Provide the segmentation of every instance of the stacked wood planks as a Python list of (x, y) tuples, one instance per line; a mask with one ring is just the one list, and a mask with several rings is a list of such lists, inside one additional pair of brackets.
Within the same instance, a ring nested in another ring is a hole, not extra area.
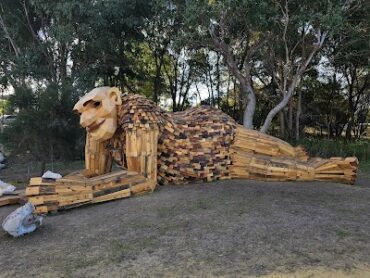
[(318, 158), (310, 160), (309, 163), (315, 170), (315, 178), (313, 179), (319, 180), (323, 180), (334, 181), (343, 183), (354, 184), (357, 176), (358, 163), (358, 159), (355, 157), (349, 157), (345, 158), (339, 157), (333, 157), (329, 159), (324, 159)]
[(158, 169), (160, 182), (166, 184), (170, 183), (175, 184), (198, 180), (209, 181), (224, 179), (230, 179), (229, 171), (228, 167), (231, 163), (229, 148), (234, 138), (235, 121), (219, 110), (205, 106), (197, 107), (181, 112), (172, 113), (172, 126), (168, 124), (165, 126), (159, 139), (159, 153), (160, 153)]
[(10, 193), (7, 193), (2, 196), (0, 196), (0, 206), (10, 205), (17, 204), (21, 204), (26, 202), (25, 199), (25, 191), (23, 190), (16, 190)]
[(234, 143), (231, 148), (232, 165), (230, 167), (231, 177), (238, 178), (269, 180), (275, 181), (298, 180), (302, 181), (317, 180), (329, 180), (351, 184), (355, 182), (357, 170), (358, 162), (357, 158), (353, 157), (345, 158), (332, 158), (328, 159), (314, 158), (309, 160), (307, 155), (302, 147), (293, 147), (280, 139), (238, 126), (236, 130), (235, 139)]
[(103, 202), (116, 199), (128, 197), (134, 194), (147, 191), (152, 191), (153, 187), (153, 182), (140, 175), (135, 172), (130, 172), (123, 170), (90, 178), (86, 178), (81, 173), (76, 173), (69, 175), (57, 180), (49, 179), (43, 179), (39, 177), (31, 179), (29, 184), (26, 189), (26, 195), (28, 199), (36, 208), (36, 213), (46, 213), (52, 211), (56, 211), (60, 209), (66, 209), (87, 204)]
[(153, 180), (157, 180), (157, 147), (159, 130), (159, 126), (166, 121), (166, 114), (151, 102), (142, 96), (136, 95), (124, 95), (122, 98), (123, 105), (118, 108), (118, 126), (117, 131), (114, 136), (110, 139), (109, 146), (112, 156), (116, 163), (121, 166), (137, 172), (141, 174), (149, 179)]
[[(326, 179), (348, 183), (352, 183), (356, 177), (357, 166), (358, 162), (356, 158), (322, 160), (309, 158), (303, 147), (294, 147), (282, 140), (236, 124), (234, 120), (219, 110), (205, 106), (189, 109), (185, 111), (173, 113), (168, 113), (161, 109), (154, 103), (139, 95), (126, 95), (121, 98), (124, 105), (118, 107), (118, 130), (111, 140), (111, 152), (114, 158), (118, 163), (132, 168), (144, 175), (145, 155), (145, 151), (139, 150), (148, 141), (156, 142), (155, 138), (158, 133), (157, 160), (157, 174), (158, 182), (162, 184), (173, 184), (184, 183), (198, 180), (209, 181), (220, 179), (239, 178), (249, 178), (269, 180), (303, 180)], [(156, 147), (148, 148), (153, 155)], [(321, 161), (326, 166), (320, 166), (317, 161)], [(328, 167), (332, 172), (328, 173)], [(155, 179), (154, 174), (151, 178)]]
[(85, 155), (85, 176), (92, 176), (101, 175), (111, 171), (112, 165), (113, 160), (109, 150), (107, 142), (99, 142), (92, 139), (88, 132), (86, 136)]
[[(153, 171), (152, 179), (158, 178), (158, 182), (162, 184), (176, 184), (199, 180), (208, 181), (230, 178), (228, 167), (231, 163), (229, 149), (234, 137), (235, 121), (221, 111), (210, 107), (204, 106), (170, 114), (160, 109), (157, 105), (140, 95), (126, 95), (121, 98), (124, 105), (118, 108), (118, 130), (111, 140), (112, 157), (122, 166), (127, 162), (127, 168), (135, 170), (145, 175), (143, 171), (146, 151), (141, 148), (150, 141), (152, 146), (144, 147), (154, 155), (148, 163), (157, 159), (157, 165)], [(143, 166), (138, 167), (139, 163)], [(155, 177), (154, 172), (157, 172)]]
[(235, 138), (232, 147), (234, 151), (240, 150), (273, 157), (283, 158), (296, 159), (300, 161), (308, 161), (308, 156), (304, 148), (300, 146), (296, 147), (291, 146), (290, 144), (278, 138), (259, 132), (255, 130), (245, 128), (239, 124), (236, 129)]

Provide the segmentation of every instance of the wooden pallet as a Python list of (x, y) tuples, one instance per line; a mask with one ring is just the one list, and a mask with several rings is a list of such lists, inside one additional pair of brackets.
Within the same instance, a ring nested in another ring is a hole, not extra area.
[(47, 213), (51, 211), (56, 211), (62, 209), (67, 209), (83, 205), (102, 202), (129, 197), (134, 194), (153, 190), (155, 186), (154, 182), (135, 172), (130, 172), (125, 170), (121, 170), (94, 177), (88, 178), (84, 176), (79, 172), (68, 175), (58, 180), (35, 178), (31, 178), (30, 182), (26, 189), (26, 195), (28, 199), (36, 207), (36, 213)]

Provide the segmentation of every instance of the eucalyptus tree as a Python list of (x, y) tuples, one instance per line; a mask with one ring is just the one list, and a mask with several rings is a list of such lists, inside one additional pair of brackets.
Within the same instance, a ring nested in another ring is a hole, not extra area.
[[(260, 1), (245, 0), (241, 1), (230, 0), (226, 1), (203, 1), (190, 3), (188, 7), (188, 20), (194, 24), (201, 23), (195, 30), (203, 36), (208, 28), (211, 40), (209, 45), (221, 53), (230, 73), (235, 77), (246, 100), (243, 124), (247, 127), (252, 128), (256, 107), (259, 103), (259, 88), (262, 83), (274, 88), (273, 107), (267, 114), (260, 131), (267, 132), (274, 118), (289, 102), (308, 70), (320, 60), (320, 52), (326, 40), (340, 26), (343, 15), (343, 3), (336, 1), (317, 2), (290, 0)], [(281, 98), (275, 102), (275, 96)]]
[(346, 104), (342, 109), (347, 113), (346, 134), (346, 138), (350, 140), (353, 135), (359, 136), (362, 132), (368, 116), (370, 105), (370, 1), (359, 0), (361, 1), (350, 1), (345, 8), (347, 19), (343, 24), (341, 29), (331, 41), (329, 47), (327, 48), (328, 66), (335, 75), (342, 87), (340, 93), (346, 98)]

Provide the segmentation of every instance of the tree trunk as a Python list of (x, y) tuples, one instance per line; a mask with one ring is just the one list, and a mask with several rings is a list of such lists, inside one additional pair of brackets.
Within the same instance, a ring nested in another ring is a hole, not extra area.
[(219, 53), (217, 53), (216, 70), (217, 81), (216, 85), (217, 97), (217, 108), (220, 108), (220, 85), (221, 81), (220, 74), (220, 69), (219, 65), (220, 61), (220, 57)]
[(293, 79), (288, 89), (288, 90), (279, 104), (277, 105), (272, 109), (270, 111), (267, 116), (263, 125), (260, 130), (263, 133), (267, 133), (268, 130), (273, 119), (288, 103), (295, 89), (299, 84), (301, 76), (301, 73), (298, 73)]
[(352, 136), (353, 123), (353, 119), (352, 116), (348, 122), (346, 130), (346, 138), (347, 140), (351, 140)]
[(288, 120), (289, 137), (290, 138), (294, 137), (293, 136), (293, 99), (291, 98), (289, 102)]
[(156, 70), (156, 75), (154, 80), (153, 89), (153, 101), (156, 103), (158, 103), (158, 99), (160, 83), (161, 74), (160, 73), (161, 70), (158, 66)]
[(279, 114), (280, 130), (280, 137), (283, 138), (285, 137), (285, 116), (283, 111), (280, 111)]
[(40, 166), (40, 175), (41, 177), (44, 173), (46, 168), (46, 163), (44, 159), (42, 159)]
[(296, 119), (296, 125), (295, 138), (297, 142), (300, 138), (300, 117), (302, 109), (301, 105), (302, 99), (302, 94), (301, 90), (298, 90), (298, 100), (297, 104)]
[(247, 95), (247, 105), (244, 111), (243, 116), (243, 126), (247, 128), (253, 129), (253, 119), (255, 111), (256, 104), (256, 100), (255, 96), (254, 91), (250, 84), (246, 84), (246, 86), (244, 85), (241, 86), (244, 95)]

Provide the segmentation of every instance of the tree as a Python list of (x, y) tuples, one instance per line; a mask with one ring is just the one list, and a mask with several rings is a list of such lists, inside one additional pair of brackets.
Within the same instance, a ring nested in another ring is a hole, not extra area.
[[(267, 19), (265, 14), (260, 12), (266, 7), (266, 3), (260, 2), (257, 4), (252, 1), (243, 1), (243, 6), (231, 1), (230, 6), (226, 7), (222, 5), (216, 8), (219, 14), (219, 23), (211, 23), (209, 30), (215, 49), (221, 52), (228, 67), (229, 71), (238, 81), (242, 92), (246, 93), (247, 99), (247, 104), (244, 112), (243, 125), (248, 128), (253, 128), (253, 119), (256, 107), (256, 94), (253, 85), (252, 77), (251, 73), (254, 56), (266, 41), (266, 38), (261, 38), (261, 34), (265, 31)], [(245, 19), (239, 13), (249, 13), (256, 12), (255, 16)], [(238, 45), (238, 49), (234, 52), (233, 49)], [(255, 19), (260, 15), (260, 20)], [(227, 13), (230, 9), (233, 13)], [(241, 28), (236, 31), (237, 27)], [(228, 20), (232, 22), (227, 23)], [(211, 18), (210, 20), (215, 20)]]
[(202, 22), (202, 29), (198, 28), (196, 32), (203, 34), (206, 26), (210, 22), (209, 31), (213, 47), (221, 53), (230, 73), (234, 76), (239, 83), (240, 88), (247, 100), (243, 122), (246, 127), (252, 128), (258, 99), (258, 90), (261, 85), (273, 86), (275, 94), (282, 97), (269, 112), (266, 117), (260, 131), (267, 132), (274, 118), (289, 102), (307, 71), (320, 60), (317, 54), (322, 47), (327, 37), (337, 30), (342, 18), (342, 4), (338, 1), (329, 1), (324, 6), (318, 1), (316, 5), (310, 1), (297, 1), (293, 0), (268, 2), (270, 1), (245, 1), (229, 1), (189, 4), (189, 14), (195, 10), (202, 11), (207, 15), (206, 20), (194, 15), (188, 17), (194, 22)]
[(4, 0), (0, 6), (0, 43), (2, 80), (6, 80), (5, 86), (13, 86), (15, 94), (10, 100), (12, 106), (20, 111), (13, 128), (7, 130), (6, 139), (12, 143), (15, 150), (21, 151), (30, 150), (33, 156), (44, 163), (49, 157), (67, 157), (76, 151), (75, 147), (82, 138), (81, 130), (78, 126), (78, 119), (71, 114), (73, 105), (81, 94), (99, 84), (120, 86), (122, 90), (136, 91), (137, 81), (146, 77), (140, 74), (141, 69), (134, 61), (140, 54), (140, 44), (143, 40), (142, 30), (145, 18), (151, 16), (151, 6), (144, 1), (82, 1), (70, 0), (57, 3), (43, 0), (35, 1), (16, 1)]
[[(266, 133), (268, 130), (274, 117), (288, 104), (300, 83), (303, 76), (312, 62), (316, 54), (322, 47), (328, 34), (328, 26), (323, 26), (324, 24), (320, 22), (315, 22), (320, 15), (322, 21), (331, 13), (327, 10), (327, 15), (316, 12), (312, 19), (304, 15), (313, 6), (312, 2), (308, 3), (285, 0), (286, 1), (275, 1), (276, 6), (281, 12), (281, 17), (278, 17), (278, 22), (276, 22), (279, 27), (270, 41), (268, 49), (270, 56), (266, 64), (271, 71), (270, 75), (276, 84), (278, 93), (282, 98), (278, 103), (268, 114), (260, 131)], [(289, 126), (292, 127), (292, 119)]]

